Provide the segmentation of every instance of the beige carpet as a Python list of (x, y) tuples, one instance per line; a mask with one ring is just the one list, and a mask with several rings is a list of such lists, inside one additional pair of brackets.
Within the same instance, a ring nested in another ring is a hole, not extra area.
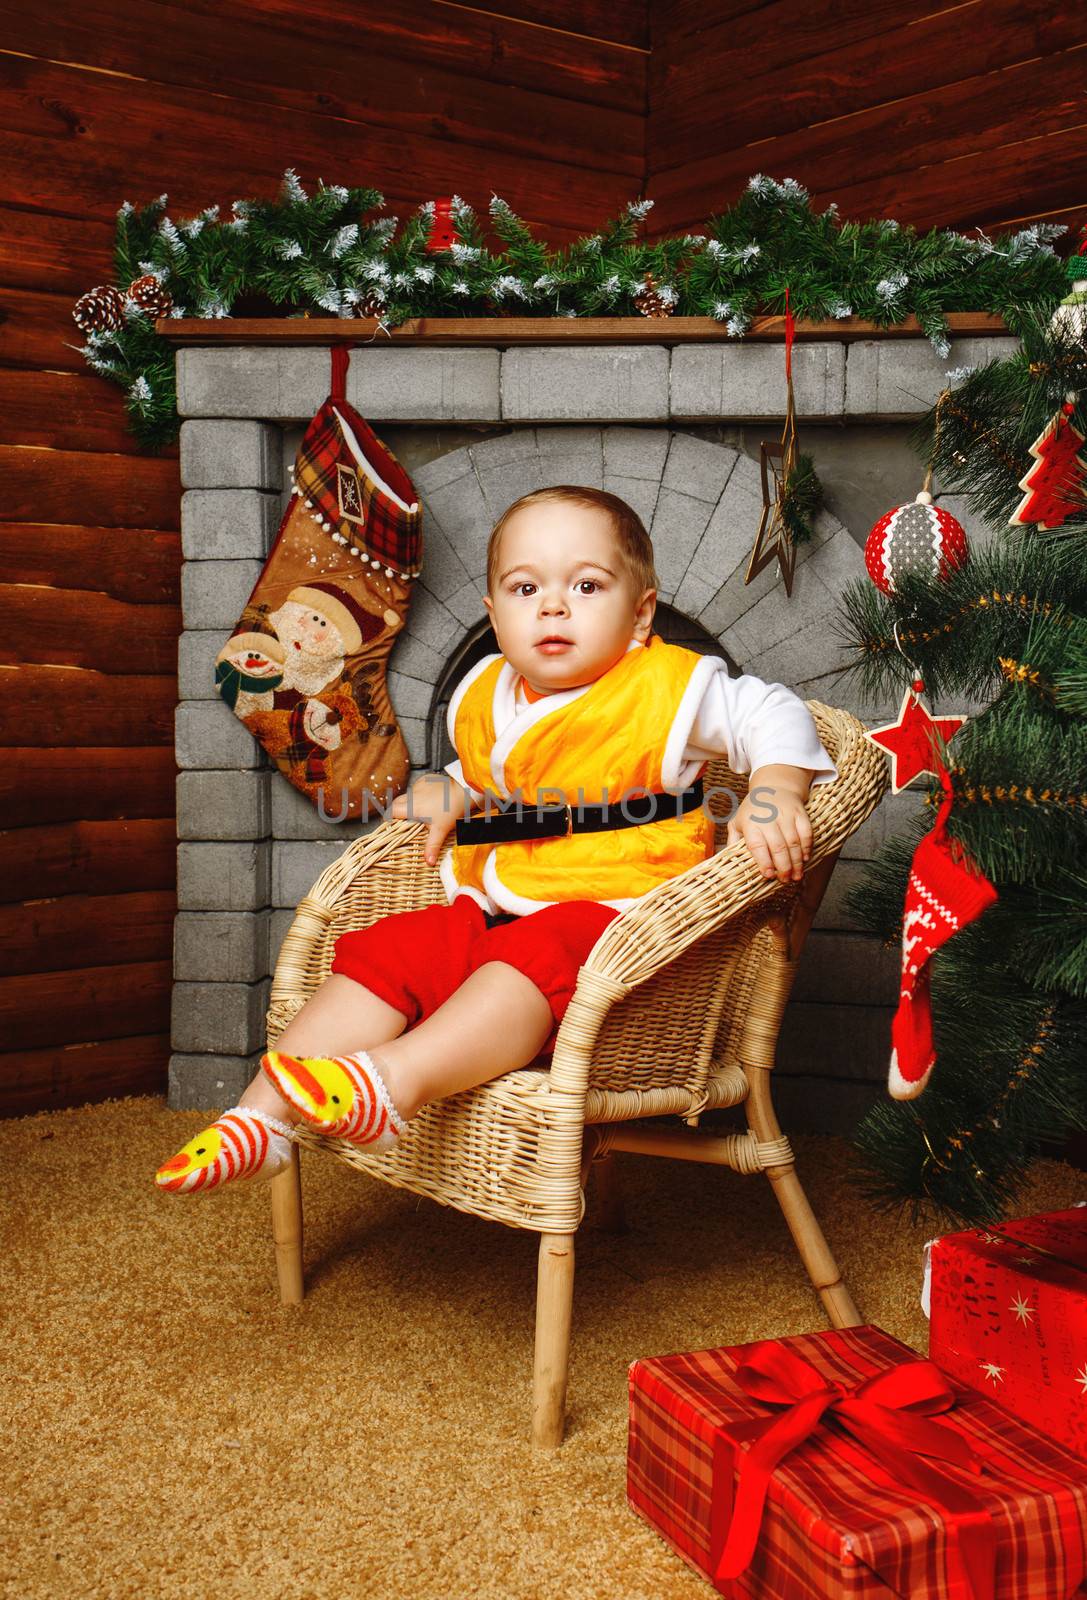
[[(537, 1240), (366, 1180), (341, 1164), (303, 1152), (308, 1296), (302, 1308), (281, 1308), (274, 1284), (267, 1191), (236, 1189), (186, 1199), (156, 1192), (153, 1169), (207, 1120), (146, 1097), (1, 1123), (5, 1426), (0, 1592), (6, 1597), (66, 1596), (185, 1600), (463, 1600), (693, 1600), (711, 1593), (625, 1505), (626, 1370), (632, 1358), (824, 1326), (766, 1183), (707, 1168), (622, 1155), (632, 1232), (618, 1237), (580, 1232), (568, 1436), (560, 1452), (536, 1454), (527, 1443)], [(833, 1140), (800, 1141), (801, 1171), (866, 1317), (924, 1349), (925, 1325), (917, 1303), (923, 1230), (868, 1214), (844, 1178), (849, 1148)], [(1038, 1167), (1024, 1210), (1064, 1205), (1083, 1196), (1083, 1175), (1049, 1162)]]

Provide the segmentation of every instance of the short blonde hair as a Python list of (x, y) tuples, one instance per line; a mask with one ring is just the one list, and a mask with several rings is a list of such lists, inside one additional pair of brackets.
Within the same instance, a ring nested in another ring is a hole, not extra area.
[(488, 592), (492, 592), (496, 583), (501, 533), (508, 521), (521, 509), (540, 502), (558, 501), (603, 511), (609, 516), (624, 560), (639, 595), (647, 589), (656, 589), (658, 584), (651, 541), (641, 520), (633, 509), (616, 494), (586, 486), (557, 485), (530, 492), (511, 504), (495, 524), (490, 535), (487, 554), (487, 572)]

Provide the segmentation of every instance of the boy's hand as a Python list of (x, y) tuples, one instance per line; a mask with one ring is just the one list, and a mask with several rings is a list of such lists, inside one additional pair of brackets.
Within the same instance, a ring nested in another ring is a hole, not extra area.
[(766, 878), (777, 877), (780, 882), (799, 881), (812, 852), (812, 827), (804, 805), (812, 774), (805, 769), (781, 766), (776, 768), (763, 767), (752, 773), (749, 792), (728, 823), (726, 841), (728, 845), (743, 841)]
[(408, 793), (394, 798), (389, 813), (391, 817), (428, 823), (428, 830), (424, 844), (424, 855), (428, 865), (434, 865), (445, 841), (458, 819), (469, 814), (472, 799), (467, 790), (447, 774), (426, 774), (415, 782)]

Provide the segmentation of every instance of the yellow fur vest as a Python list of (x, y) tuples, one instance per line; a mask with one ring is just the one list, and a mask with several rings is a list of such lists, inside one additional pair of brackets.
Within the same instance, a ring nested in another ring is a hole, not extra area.
[[(488, 656), (460, 685), (449, 707), (448, 729), (469, 785), (507, 799), (520, 791), (525, 808), (557, 803), (616, 804), (629, 792), (675, 787), (680, 755), (708, 677), (724, 663), (652, 637), (647, 645), (632, 647), (609, 671), (586, 687), (556, 692), (518, 710), (514, 697), (518, 675), (503, 655)], [(524, 915), (552, 903), (586, 898), (622, 908), (713, 853), (713, 822), (702, 807), (678, 818), (664, 801), (659, 821), (612, 831), (494, 845), (454, 845), (442, 863), (442, 879), (450, 900), (465, 891), (484, 904)]]

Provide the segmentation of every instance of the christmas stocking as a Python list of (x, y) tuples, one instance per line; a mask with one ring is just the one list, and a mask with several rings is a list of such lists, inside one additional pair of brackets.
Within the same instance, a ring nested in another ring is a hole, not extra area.
[(997, 899), (997, 891), (945, 830), (953, 799), (949, 776), (942, 768), (939, 774), (945, 793), (932, 831), (920, 841), (914, 853), (905, 900), (902, 935), (902, 970), (899, 1005), (892, 1026), (892, 1049), (888, 1085), (890, 1094), (896, 1099), (912, 1099), (923, 1091), (936, 1060), (931, 1023), (931, 958), (940, 947)]
[(313, 801), (329, 821), (376, 814), (373, 804), (405, 789), (410, 760), (387, 692), (386, 665), (395, 639), (404, 624), (421, 559), (421, 514), (411, 480), (345, 397), (348, 347), (334, 346), (330, 395), (308, 425), (294, 465), (292, 495), (268, 560), (231, 637), (216, 659), (215, 679), (220, 695), (257, 737), (286, 778)]

